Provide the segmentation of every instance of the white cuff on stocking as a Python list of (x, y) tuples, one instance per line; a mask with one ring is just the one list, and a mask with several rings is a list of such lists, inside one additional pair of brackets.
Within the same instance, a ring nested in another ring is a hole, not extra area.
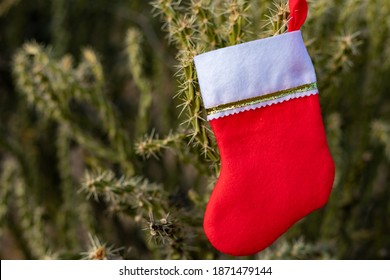
[(195, 63), (201, 92), (204, 104), (207, 111), (209, 120), (252, 109), (258, 108), (296, 98), (318, 93), (316, 85), (316, 77), (313, 65), (305, 47), (300, 30), (288, 33), (224, 48), (201, 54), (195, 57)]

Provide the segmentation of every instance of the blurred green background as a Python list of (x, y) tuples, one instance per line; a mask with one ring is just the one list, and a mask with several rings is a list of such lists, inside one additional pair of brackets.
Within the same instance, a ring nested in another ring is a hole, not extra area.
[[(204, 209), (219, 172), (219, 156), (213, 135), (205, 119), (192, 59), (198, 53), (285, 32), (288, 10), (285, 1), (199, 0), (188, 1), (76, 0), (0, 0), (0, 259), (219, 259), (232, 258), (213, 249), (204, 235), (202, 225)], [(390, 0), (315, 0), (309, 1), (309, 15), (302, 32), (317, 73), (323, 116), (330, 148), (336, 164), (336, 177), (333, 191), (326, 207), (304, 218), (266, 250), (248, 258), (253, 259), (390, 259), (390, 97)]]

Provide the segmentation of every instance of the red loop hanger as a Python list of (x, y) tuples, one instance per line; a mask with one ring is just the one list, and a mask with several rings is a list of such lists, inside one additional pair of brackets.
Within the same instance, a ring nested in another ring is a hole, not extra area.
[(299, 30), (304, 23), (306, 19), (308, 10), (308, 5), (306, 0), (289, 0), (290, 16), (290, 17), (288, 25), (288, 32)]

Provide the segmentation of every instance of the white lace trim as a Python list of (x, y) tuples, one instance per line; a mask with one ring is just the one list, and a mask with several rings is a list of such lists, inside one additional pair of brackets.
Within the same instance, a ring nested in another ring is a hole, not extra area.
[(227, 111), (218, 112), (207, 116), (207, 120), (211, 120), (220, 118), (246, 111), (253, 110), (276, 104), (282, 103), (290, 100), (318, 94), (318, 90), (316, 89), (311, 91), (310, 91), (291, 94), (287, 96), (277, 99), (263, 102), (256, 104), (246, 106), (229, 110)]

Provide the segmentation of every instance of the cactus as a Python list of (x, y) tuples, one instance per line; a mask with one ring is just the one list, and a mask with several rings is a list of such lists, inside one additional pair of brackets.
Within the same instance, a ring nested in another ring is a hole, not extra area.
[[(5, 25), (0, 31), (0, 170), (0, 257), (28, 259), (207, 259), (232, 258), (214, 250), (203, 233), (202, 218), (207, 201), (219, 174), (220, 160), (216, 141), (207, 121), (193, 60), (194, 56), (204, 52), (286, 32), (289, 13), (287, 1), (207, 0), (178, 1), (174, 0), (130, 1), (83, 0), (77, 1), (29, 1), (7, 0), (0, 3), (0, 19)], [(388, 259), (390, 255), (388, 189), (390, 150), (389, 76), (390, 72), (389, 0), (317, 0), (309, 1), (309, 16), (302, 30), (307, 47), (316, 69), (329, 147), (336, 164), (336, 179), (330, 200), (325, 208), (310, 215), (292, 228), (273, 245), (248, 259)], [(46, 20), (27, 21), (35, 15)]]

